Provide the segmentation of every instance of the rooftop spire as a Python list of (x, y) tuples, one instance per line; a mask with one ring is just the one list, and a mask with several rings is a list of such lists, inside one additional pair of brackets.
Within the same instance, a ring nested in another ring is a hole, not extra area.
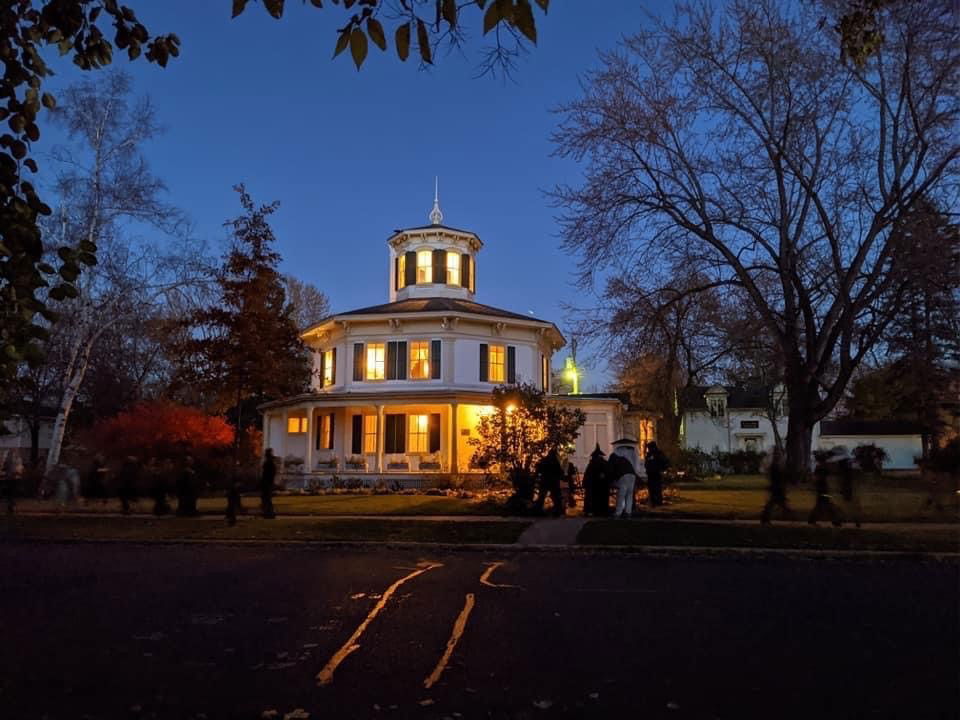
[(443, 217), (442, 211), (440, 209), (438, 195), (438, 179), (435, 175), (435, 194), (433, 206), (429, 216), (430, 221), (434, 225), (438, 225), (442, 223)]

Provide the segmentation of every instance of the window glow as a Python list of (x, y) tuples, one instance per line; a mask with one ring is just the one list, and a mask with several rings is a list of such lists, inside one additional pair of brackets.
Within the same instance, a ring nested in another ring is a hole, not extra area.
[(406, 451), (416, 453), (424, 453), (428, 451), (428, 426), (429, 420), (428, 415), (408, 415), (408, 447)]
[(365, 415), (363, 422), (363, 451), (366, 453), (375, 453), (377, 444), (377, 416), (373, 415)]
[(460, 286), (460, 265), (461, 259), (459, 254), (451, 251), (446, 252), (447, 266), (447, 284)]
[(334, 381), (334, 354), (332, 349), (324, 351), (324, 361), (323, 384), (323, 388), (332, 385)]
[(328, 413), (321, 416), (321, 449), (333, 449), (333, 441), (331, 423), (331, 417)]
[(417, 271), (416, 282), (419, 284), (432, 282), (432, 250), (421, 250), (417, 252)]
[(398, 289), (404, 288), (406, 284), (406, 258), (405, 254), (400, 254), (398, 260), (397, 273), (398, 271), (397, 285)]
[(505, 347), (501, 345), (490, 345), (488, 356), (488, 380), (491, 382), (499, 382), (501, 383), (505, 381)]
[(379, 344), (368, 344), (366, 350), (367, 354), (366, 371), (366, 380), (383, 380), (385, 377), (385, 345), (381, 343)]
[(288, 420), (288, 425), (287, 430), (289, 434), (301, 434), (307, 432), (307, 417), (290, 417)]
[(409, 375), (411, 379), (428, 379), (430, 376), (430, 359), (429, 355), (430, 343), (425, 341), (410, 342), (409, 349)]

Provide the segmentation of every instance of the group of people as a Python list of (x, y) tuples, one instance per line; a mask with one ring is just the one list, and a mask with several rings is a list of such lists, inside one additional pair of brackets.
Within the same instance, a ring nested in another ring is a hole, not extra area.
[[(815, 525), (822, 520), (828, 520), (836, 527), (840, 527), (846, 519), (852, 520), (859, 529), (861, 525), (861, 510), (860, 499), (855, 484), (856, 467), (853, 459), (843, 446), (818, 455), (813, 474), (816, 499), (808, 519), (808, 524)], [(795, 516), (787, 501), (783, 453), (775, 446), (770, 456), (770, 463), (768, 471), (770, 484), (769, 497), (761, 516), (761, 523), (769, 525), (778, 507), (784, 519), (791, 519)], [(842, 507), (835, 501), (830, 489), (831, 476), (837, 481)]]
[[(636, 496), (645, 485), (647, 487), (650, 507), (657, 507), (663, 504), (663, 475), (670, 463), (654, 441), (647, 443), (642, 458), (636, 441), (624, 438), (613, 443), (614, 449), (609, 458), (597, 445), (583, 474), (584, 514), (601, 517), (611, 515), (610, 498), (613, 488), (617, 493), (612, 515), (619, 517), (631, 517), (638, 504)], [(568, 495), (568, 505), (573, 506), (578, 472), (572, 462), (562, 463), (558, 451), (553, 449), (537, 463), (535, 470), (537, 494), (534, 504), (536, 510), (542, 512), (548, 495), (552, 502), (551, 512), (557, 516), (565, 514), (562, 486), (566, 480)]]

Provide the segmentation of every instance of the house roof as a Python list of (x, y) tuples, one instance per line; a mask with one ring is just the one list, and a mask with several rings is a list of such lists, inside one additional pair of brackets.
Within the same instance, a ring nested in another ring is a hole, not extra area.
[(821, 420), (820, 432), (821, 436), (873, 436), (896, 435), (919, 435), (923, 433), (923, 427), (919, 424), (907, 421), (889, 420), (858, 420), (845, 419), (841, 420)]
[(309, 329), (323, 324), (334, 318), (361, 315), (396, 314), (427, 312), (455, 312), (482, 315), (535, 322), (552, 325), (549, 321), (543, 320), (532, 316), (501, 309), (464, 299), (444, 297), (430, 297), (426, 298), (413, 298), (336, 313), (312, 325)]
[(427, 230), (445, 230), (463, 234), (467, 234), (476, 237), (479, 241), (479, 236), (472, 231), (453, 227), (441, 224), (429, 224), (415, 227), (395, 229), (391, 237), (391, 238), (403, 233), (412, 232), (417, 232)]
[(706, 400), (704, 396), (707, 391), (713, 388), (723, 388), (727, 393), (727, 407), (731, 409), (767, 408), (770, 388), (766, 386), (734, 386), (700, 385), (683, 388), (680, 393), (682, 403), (684, 410), (707, 410)]

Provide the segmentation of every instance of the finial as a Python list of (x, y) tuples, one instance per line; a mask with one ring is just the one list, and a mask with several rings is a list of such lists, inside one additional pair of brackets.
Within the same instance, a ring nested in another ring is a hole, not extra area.
[(435, 194), (433, 208), (429, 216), (429, 218), (432, 224), (437, 225), (442, 224), (443, 216), (439, 206), (438, 191), (438, 179), (435, 175)]

